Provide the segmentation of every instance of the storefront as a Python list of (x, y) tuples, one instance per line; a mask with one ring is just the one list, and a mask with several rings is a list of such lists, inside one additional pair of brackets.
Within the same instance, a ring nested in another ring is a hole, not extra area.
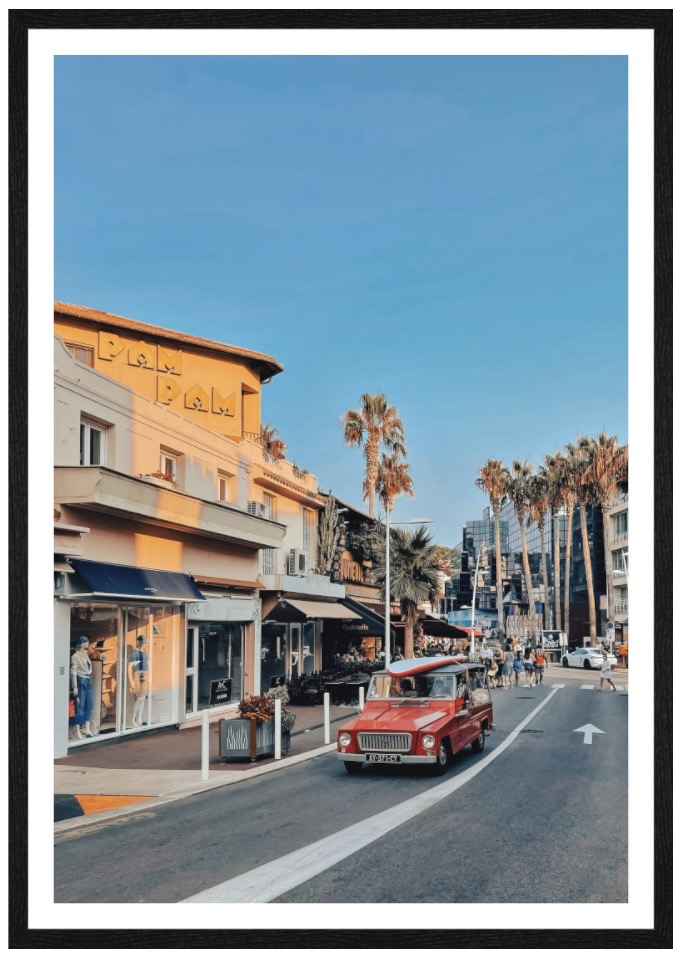
[(340, 603), (349, 610), (348, 616), (356, 617), (334, 620), (326, 624), (323, 636), (323, 668), (331, 668), (337, 659), (350, 656), (356, 659), (380, 663), (384, 658), (384, 650), (385, 620), (368, 607), (347, 597)]
[(186, 605), (191, 602), (200, 606), (205, 598), (192, 580), (185, 574), (75, 559), (70, 559), (68, 572), (60, 580), (55, 613), (57, 681), (56, 715), (62, 717), (55, 730), (55, 755), (66, 755), (67, 749), (99, 737), (118, 737), (143, 727), (165, 726), (180, 722), (185, 708), (180, 701), (181, 656), (185, 645)]
[[(205, 709), (218, 710), (244, 699), (249, 672), (257, 672), (260, 631), (260, 601), (256, 595), (211, 595), (209, 591), (212, 587), (211, 580), (198, 580), (205, 597), (205, 602), (189, 604), (187, 608), (188, 625), (184, 677), (185, 699), (185, 718), (189, 720)], [(248, 687), (258, 689), (258, 677), (254, 674), (254, 683)], [(256, 582), (243, 587), (256, 589), (260, 586)]]
[(261, 677), (260, 688), (263, 693), (272, 686), (321, 670), (323, 666), (323, 649), (327, 641), (328, 632), (332, 632), (340, 622), (361, 621), (361, 616), (340, 602), (287, 597), (279, 600), (264, 619), (261, 629)]

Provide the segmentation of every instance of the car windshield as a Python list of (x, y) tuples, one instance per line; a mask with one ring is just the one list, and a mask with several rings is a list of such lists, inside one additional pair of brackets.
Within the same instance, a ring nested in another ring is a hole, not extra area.
[(387, 674), (376, 674), (372, 677), (367, 696), (368, 700), (377, 699), (406, 700), (420, 698), (434, 698), (453, 699), (455, 691), (454, 674), (432, 673), (428, 672), (404, 677), (393, 677)]

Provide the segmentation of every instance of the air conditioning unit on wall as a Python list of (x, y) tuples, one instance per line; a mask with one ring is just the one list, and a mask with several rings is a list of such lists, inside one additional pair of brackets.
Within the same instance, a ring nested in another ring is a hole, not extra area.
[(290, 549), (287, 566), (287, 571), (288, 575), (299, 576), (306, 576), (308, 565), (308, 555), (305, 551), (297, 549)]
[(249, 514), (253, 516), (264, 517), (265, 515), (265, 505), (257, 501), (247, 501), (247, 509)]

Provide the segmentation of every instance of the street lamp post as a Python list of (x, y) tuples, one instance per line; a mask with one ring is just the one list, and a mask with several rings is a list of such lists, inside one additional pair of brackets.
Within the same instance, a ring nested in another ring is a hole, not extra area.
[[(390, 617), (390, 599), (391, 595), (390, 584), (390, 511), (387, 507), (386, 524), (385, 583), (385, 639), (384, 643), (385, 651), (385, 661), (387, 664), (393, 661), (394, 649), (391, 640)], [(416, 519), (405, 521), (397, 525), (403, 526), (412, 525), (427, 525), (433, 521), (429, 519)]]

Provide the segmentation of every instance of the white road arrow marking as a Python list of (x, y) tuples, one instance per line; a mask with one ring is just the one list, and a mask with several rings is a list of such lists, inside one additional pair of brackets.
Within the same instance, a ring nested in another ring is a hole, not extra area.
[(584, 733), (584, 744), (592, 744), (593, 736), (595, 734), (604, 734), (604, 732), (591, 724), (587, 724), (573, 731), (575, 732)]

